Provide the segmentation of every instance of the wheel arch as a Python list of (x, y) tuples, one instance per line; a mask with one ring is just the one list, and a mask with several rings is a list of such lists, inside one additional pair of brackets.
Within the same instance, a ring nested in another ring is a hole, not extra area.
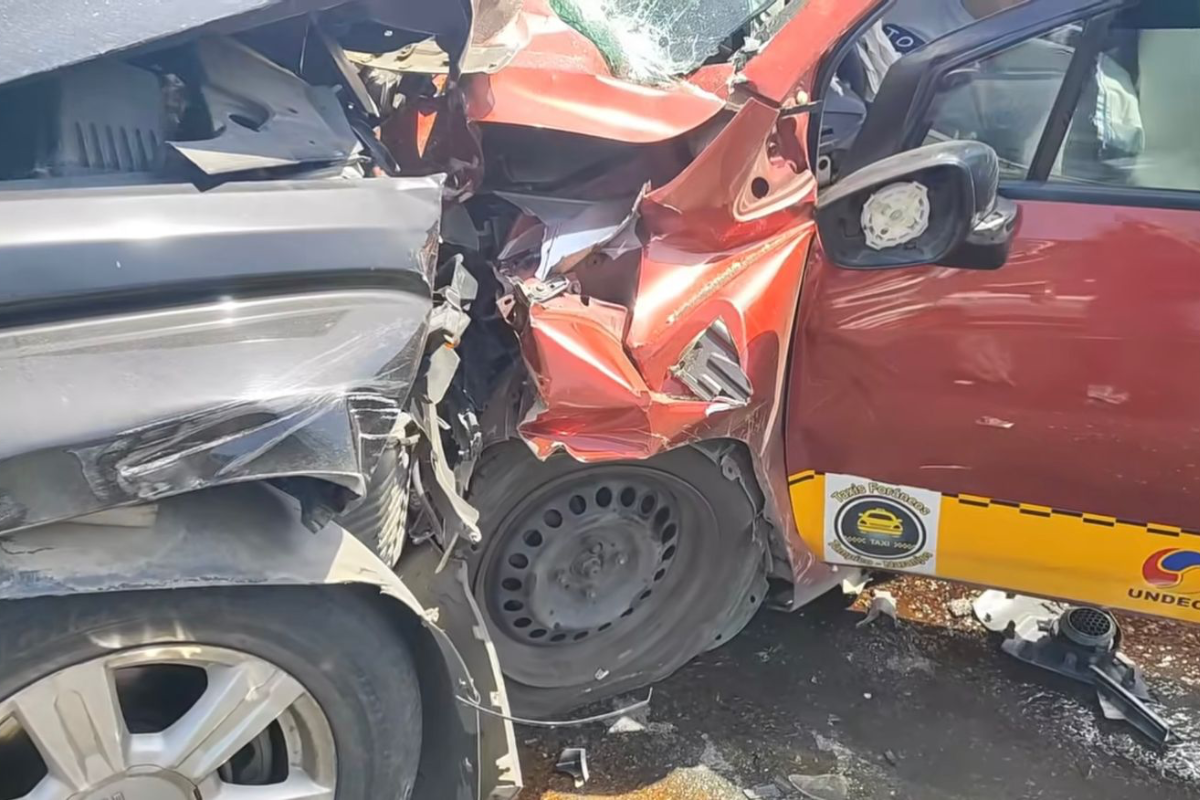
[[(299, 502), (264, 483), (247, 483), (179, 495), (151, 505), (112, 509), (83, 518), (28, 529), (0, 538), (0, 602), (30, 598), (180, 588), (243, 586), (346, 585), (350, 590), (371, 593), (376, 607), (396, 625), (397, 634), (407, 637), (417, 663), (423, 696), (439, 698), (425, 714), (427, 732), (422, 747), (417, 795), (460, 800), (514, 797), (522, 784), (512, 725), (507, 720), (482, 713), (458, 701), (462, 696), (505, 716), (510, 710), (493, 648), (467, 588), (465, 566), (453, 559), (439, 571), (440, 553), (431, 547), (416, 548), (405, 554), (394, 572), (352, 535), (332, 522), (314, 533), (302, 524)], [(457, 713), (445, 713), (449, 702)]]

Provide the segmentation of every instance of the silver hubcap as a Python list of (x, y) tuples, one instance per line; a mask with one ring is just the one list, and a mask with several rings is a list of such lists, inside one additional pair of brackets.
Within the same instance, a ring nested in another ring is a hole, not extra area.
[(0, 701), (0, 800), (332, 800), (335, 791), (336, 751), (328, 721), (315, 700), (295, 678), (267, 661), (238, 651), (202, 645), (152, 646), (118, 652), (61, 670)]

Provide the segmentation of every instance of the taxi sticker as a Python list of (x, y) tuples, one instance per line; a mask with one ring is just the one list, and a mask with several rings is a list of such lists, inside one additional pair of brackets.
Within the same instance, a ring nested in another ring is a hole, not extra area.
[(828, 473), (824, 477), (824, 561), (881, 569), (936, 575), (938, 532), (941, 498), (939, 493), (913, 487), (884, 483), (855, 476)]

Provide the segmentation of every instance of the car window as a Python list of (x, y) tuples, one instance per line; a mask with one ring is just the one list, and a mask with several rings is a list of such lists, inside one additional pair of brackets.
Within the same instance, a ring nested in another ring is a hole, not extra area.
[(1155, 189), (1200, 190), (1200, 146), (1196, 132), (1200, 130), (1200, 57), (1200, 28), (1138, 29), (1114, 26), (1109, 31), (1098, 69), (1089, 77), (1074, 113), (1061, 152), (1049, 177), (1053, 181)]
[(954, 139), (980, 141), (992, 145), (1000, 158), (1002, 177), (1023, 178), (1027, 173), (1057, 95), (1061, 87), (1082, 26), (1073, 23), (957, 69), (946, 76), (931, 106), (926, 144)]

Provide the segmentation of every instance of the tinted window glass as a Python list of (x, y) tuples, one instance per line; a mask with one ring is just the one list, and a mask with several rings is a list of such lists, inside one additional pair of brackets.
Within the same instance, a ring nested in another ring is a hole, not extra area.
[(958, 69), (948, 75), (932, 106), (926, 143), (955, 139), (980, 141), (991, 145), (999, 155), (1004, 178), (1024, 178), (1027, 172), (1074, 52), (1074, 43), (1081, 29), (1078, 24), (1071, 24)]
[(1104, 51), (1080, 98), (1050, 180), (1155, 189), (1200, 190), (1200, 147), (1197, 143), (1200, 126), (1200, 28), (1142, 29), (1115, 27), (1110, 30)]

